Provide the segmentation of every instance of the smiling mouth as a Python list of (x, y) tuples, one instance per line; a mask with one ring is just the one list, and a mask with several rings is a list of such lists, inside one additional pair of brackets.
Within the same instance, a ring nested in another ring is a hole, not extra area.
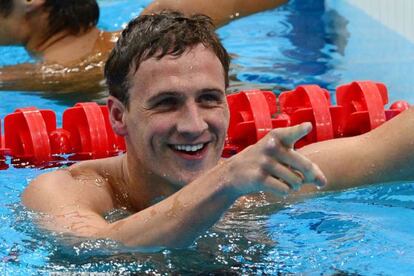
[(170, 148), (176, 152), (188, 155), (196, 155), (201, 154), (206, 147), (208, 143), (201, 143), (199, 144), (195, 144), (191, 145), (189, 144), (185, 144), (169, 145)]

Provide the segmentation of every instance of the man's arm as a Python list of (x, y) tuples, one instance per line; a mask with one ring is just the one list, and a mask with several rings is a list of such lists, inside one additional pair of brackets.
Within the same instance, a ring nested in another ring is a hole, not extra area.
[[(362, 135), (348, 138), (335, 139), (309, 145), (299, 150), (302, 153), (318, 165), (327, 177), (328, 185), (323, 189), (330, 190), (336, 190), (370, 184), (399, 181), (410, 181), (414, 180), (414, 107), (411, 108), (375, 129)], [(307, 187), (303, 192), (309, 192), (309, 190), (315, 190), (311, 187)]]
[(200, 13), (205, 14), (211, 17), (216, 27), (219, 27), (226, 24), (233, 19), (245, 16), (269, 9), (275, 8), (289, 1), (287, 0), (207, 0), (209, 1), (203, 0), (157, 0), (150, 4), (143, 12), (143, 14), (148, 14), (166, 9), (173, 10), (178, 10), (188, 15)]
[[(166, 247), (182, 247), (191, 244), (194, 239), (214, 224), (221, 216), (240, 196), (260, 191), (266, 191), (284, 195), (299, 188), (305, 183), (315, 183), (322, 186), (325, 182), (324, 176), (315, 165), (292, 149), (293, 144), (310, 131), (310, 124), (304, 124), (296, 127), (274, 130), (255, 145), (249, 147), (239, 154), (226, 160), (164, 200), (121, 220), (111, 223), (103, 219), (104, 213), (117, 206), (111, 191), (111, 185), (96, 173), (86, 174), (81, 177), (73, 175), (67, 170), (62, 170), (43, 175), (32, 182), (23, 194), (23, 203), (33, 210), (47, 214), (46, 219), (41, 222), (46, 228), (83, 237), (100, 238), (109, 238), (127, 245), (151, 250)], [(300, 172), (300, 176), (295, 172)]]

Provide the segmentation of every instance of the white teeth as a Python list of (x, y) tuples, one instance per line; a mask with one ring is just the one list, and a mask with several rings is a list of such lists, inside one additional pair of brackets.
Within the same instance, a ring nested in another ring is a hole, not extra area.
[(204, 144), (199, 144), (195, 145), (173, 145), (174, 149), (181, 151), (194, 152), (199, 150), (203, 148)]

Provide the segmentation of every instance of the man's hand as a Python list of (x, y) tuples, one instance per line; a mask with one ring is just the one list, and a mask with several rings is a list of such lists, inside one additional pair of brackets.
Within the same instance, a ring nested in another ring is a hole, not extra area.
[(326, 185), (326, 178), (318, 166), (302, 155), (293, 149), (294, 143), (310, 132), (312, 128), (311, 123), (303, 123), (296, 126), (285, 128), (274, 129), (261, 140), (257, 143), (247, 148), (237, 155), (231, 158), (226, 161), (229, 171), (229, 184), (241, 195), (260, 191), (271, 192), (280, 195), (285, 195), (292, 191), (298, 190), (302, 185), (311, 183), (319, 187)]

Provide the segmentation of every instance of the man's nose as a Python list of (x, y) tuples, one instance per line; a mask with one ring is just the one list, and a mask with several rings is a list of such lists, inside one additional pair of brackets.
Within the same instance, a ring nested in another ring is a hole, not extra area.
[(177, 123), (177, 130), (181, 135), (193, 137), (195, 138), (201, 134), (208, 129), (208, 125), (204, 118), (203, 113), (200, 107), (198, 107), (196, 103), (191, 103), (193, 104), (188, 104), (184, 107), (182, 113), (181, 111), (180, 117)]

